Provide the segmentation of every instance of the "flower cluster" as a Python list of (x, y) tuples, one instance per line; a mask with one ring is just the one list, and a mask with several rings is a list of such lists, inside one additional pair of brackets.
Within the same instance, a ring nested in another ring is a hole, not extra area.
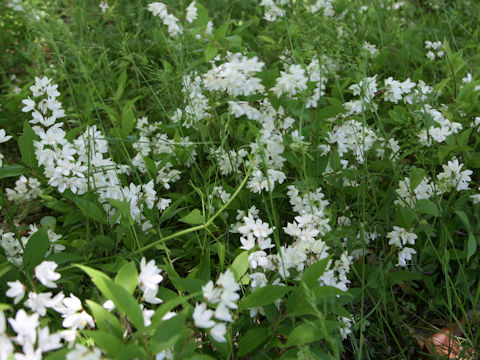
[(425, 145), (432, 145), (433, 141), (440, 143), (445, 141), (448, 136), (453, 134), (457, 134), (463, 127), (460, 123), (448, 120), (441, 112), (431, 107), (430, 105), (426, 104), (423, 109), (418, 112), (428, 115), (434, 121), (435, 125), (432, 125), (426, 129), (423, 129), (418, 135), (421, 143)]
[(416, 234), (412, 232), (412, 228), (409, 232), (402, 227), (394, 226), (391, 232), (387, 233), (387, 237), (389, 240), (388, 245), (394, 245), (397, 249), (401, 249), (398, 254), (398, 261), (397, 266), (405, 267), (407, 265), (406, 262), (407, 260), (411, 260), (413, 255), (417, 253), (414, 249), (410, 247), (406, 247), (407, 244), (414, 245), (417, 238)]
[(19, 179), (15, 182), (15, 186), (13, 189), (9, 188), (5, 189), (6, 195), (9, 201), (20, 202), (28, 202), (37, 198), (41, 191), (40, 187), (41, 185), (37, 178), (31, 177), (28, 178), (23, 175), (21, 175)]
[[(202, 289), (203, 295), (205, 302), (197, 303), (192, 316), (196, 327), (204, 329), (210, 329), (209, 332), (213, 339), (218, 342), (226, 342), (225, 336), (226, 334), (226, 323), (233, 322), (232, 315), (230, 311), (238, 307), (236, 302), (241, 297), (237, 292), (241, 289), (235, 279), (233, 272), (229, 269), (219, 276), (215, 284), (210, 280)], [(214, 310), (208, 309), (208, 304), (216, 306)], [(217, 321), (213, 320), (214, 317)]]
[(162, 21), (164, 25), (168, 27), (168, 32), (172, 37), (176, 37), (183, 32), (182, 26), (178, 24), (179, 20), (172, 14), (168, 12), (167, 7), (164, 3), (158, 2), (153, 2), (148, 5), (148, 10), (151, 11), (154, 16), (159, 16)]
[(264, 91), (264, 87), (261, 82), (261, 79), (256, 77), (256, 73), (261, 71), (265, 64), (256, 57), (250, 58), (240, 53), (228, 53), (224, 62), (218, 66), (214, 63), (220, 58), (215, 59), (211, 62), (212, 68), (202, 76), (205, 88), (210, 91), (224, 91), (231, 95), (250, 95), (260, 93)]
[[(6, 135), (6, 131), (4, 129), (0, 129), (0, 143), (4, 143), (11, 139), (12, 137), (13, 136), (8, 136)], [(4, 155), (0, 153), (0, 166), (2, 166), (3, 162)]]
[(425, 41), (425, 48), (430, 51), (426, 52), (426, 56), (429, 60), (433, 61), (436, 57), (441, 58), (444, 56), (444, 51), (440, 49), (442, 49), (443, 45), (441, 41), (437, 41), (433, 42), (429, 40)]
[(180, 122), (183, 115), (184, 119), (182, 125), (186, 128), (193, 126), (195, 127), (196, 123), (211, 115), (207, 112), (210, 108), (208, 100), (205, 96), (202, 91), (203, 86), (201, 77), (195, 72), (194, 72), (183, 77), (183, 86), (182, 91), (185, 101), (185, 107), (183, 111), (178, 108), (171, 119), (174, 122)]

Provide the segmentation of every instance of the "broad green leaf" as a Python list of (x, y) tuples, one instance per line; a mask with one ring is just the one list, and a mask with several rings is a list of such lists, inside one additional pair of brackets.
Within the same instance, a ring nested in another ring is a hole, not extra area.
[(201, 213), (199, 209), (195, 209), (190, 212), (190, 213), (183, 217), (178, 220), (182, 222), (192, 225), (196, 225), (203, 224), (204, 222), (204, 218)]
[(476, 253), (477, 249), (477, 242), (475, 236), (470, 231), (467, 244), (467, 261)]
[(197, 10), (197, 15), (196, 19), (192, 22), (193, 27), (198, 28), (202, 28), (206, 26), (209, 20), (208, 16), (208, 12), (206, 8), (201, 4), (198, 1), (194, 3)]
[(323, 320), (315, 320), (306, 322), (293, 329), (287, 337), (286, 347), (296, 346), (320, 340), (330, 335), (330, 333), (338, 331), (338, 327), (339, 325), (337, 321)]
[(23, 263), (25, 270), (29, 273), (31, 273), (34, 267), (39, 264), (44, 260), (46, 252), (47, 252), (50, 246), (50, 242), (47, 233), (46, 229), (41, 228), (31, 236), (24, 250), (23, 257)]
[(115, 283), (123, 287), (129, 294), (133, 294), (137, 285), (138, 274), (136, 266), (133, 262), (129, 262), (120, 269), (115, 278)]
[(44, 358), (46, 360), (64, 360), (67, 358), (67, 354), (72, 350), (68, 348), (65, 348), (63, 349), (47, 354), (49, 355)]
[(85, 300), (91, 311), (95, 321), (96, 325), (100, 330), (104, 332), (111, 333), (117, 337), (117, 338), (122, 339), (124, 330), (121, 324), (119, 319), (113, 314), (108, 311), (102, 306), (91, 300)]
[(238, 356), (243, 356), (251, 352), (260, 346), (268, 337), (268, 328), (264, 327), (255, 327), (248, 330), (241, 338), (238, 345)]
[(319, 329), (315, 326), (309, 323), (303, 323), (291, 331), (292, 332), (288, 335), (286, 345), (289, 346), (296, 346), (312, 342), (321, 340), (325, 337), (325, 333)]
[(85, 330), (84, 334), (93, 339), (96, 346), (100, 348), (108, 354), (114, 356), (122, 351), (123, 345), (121, 341), (116, 337), (110, 333), (98, 330)]
[(135, 118), (134, 113), (131, 106), (126, 106), (130, 104), (126, 104), (122, 109), (121, 119), (122, 129), (124, 130), (125, 134), (129, 134), (131, 131), (135, 126)]
[(113, 226), (119, 217), (121, 216), (121, 222), (126, 226), (132, 226), (135, 222), (131, 215), (130, 209), (130, 205), (128, 201), (122, 201), (115, 199), (110, 199), (110, 198), (106, 201), (118, 210), (117, 211), (110, 221), (110, 222)]
[(229, 26), (229, 22), (227, 21), (214, 31), (214, 38), (216, 41), (220, 41), (224, 39), (226, 35)]
[(173, 299), (169, 300), (161, 305), (156, 311), (152, 319), (152, 323), (149, 328), (155, 329), (164, 322), (163, 321), (162, 318), (170, 311), (176, 307), (183, 304), (188, 302), (188, 300), (201, 294), (201, 292), (200, 292), (186, 296), (180, 296)]
[(90, 218), (100, 223), (105, 224), (106, 222), (106, 216), (104, 210), (95, 203), (87, 199), (75, 196), (76, 195), (68, 195), (64, 194), (68, 199), (75, 203), (75, 204), (81, 211), (85, 216)]
[(410, 178), (409, 176), (410, 182), (410, 191), (413, 191), (421, 182), (425, 177), (426, 175), (425, 169), (414, 167), (410, 170)]
[(427, 199), (420, 199), (416, 201), (415, 209), (421, 214), (425, 214), (434, 216), (438, 217), (440, 214), (439, 210), (437, 205), (431, 201)]
[(0, 311), (9, 311), (13, 309), (11, 305), (6, 304), (2, 303), (0, 303)]
[(208, 62), (214, 58), (217, 54), (218, 52), (218, 50), (216, 46), (212, 44), (208, 44), (205, 49), (205, 61)]
[(136, 300), (121, 286), (116, 284), (105, 274), (99, 271), (89, 267), (81, 265), (75, 265), (88, 274), (99, 290), (109, 299), (113, 301), (118, 310), (128, 316), (137, 329), (142, 329), (144, 326), (143, 314)]
[(23, 128), (23, 135), (18, 138), (18, 144), (21, 155), (22, 160), (27, 166), (32, 167), (36, 167), (37, 161), (35, 154), (35, 149), (33, 143), (38, 138), (35, 134), (30, 125), (28, 121), (25, 121)]
[(248, 259), (249, 255), (247, 251), (244, 251), (238, 255), (233, 262), (230, 267), (234, 275), (237, 282), (240, 280), (247, 270), (249, 265), (249, 263)]
[(186, 360), (214, 360), (216, 359), (208, 355), (204, 354), (195, 354), (192, 356), (187, 358)]
[(335, 287), (331, 286), (319, 286), (321, 287), (316, 287), (312, 290), (316, 299), (320, 299), (332, 297), (336, 297), (339, 295), (343, 295), (352, 296), (347, 292), (345, 292)]
[(406, 207), (403, 207), (399, 205), (397, 208), (396, 218), (395, 222), (400, 226), (408, 230), (412, 227), (412, 224), (415, 219), (416, 215), (414, 211), (410, 208)]
[(472, 231), (472, 227), (468, 217), (466, 213), (464, 211), (460, 210), (456, 210), (455, 212), (465, 226), (468, 231)]
[(319, 117), (322, 119), (327, 119), (332, 118), (337, 115), (344, 112), (345, 110), (344, 106), (343, 105), (339, 106), (335, 105), (330, 105), (324, 107), (319, 110)]
[(153, 335), (150, 341), (150, 347), (154, 353), (157, 353), (172, 347), (178, 339), (184, 326), (186, 318), (185, 314), (181, 313), (177, 313), (174, 317), (162, 322), (162, 323), (157, 330)]
[(282, 297), (286, 294), (291, 291), (291, 287), (276, 285), (270, 285), (258, 289), (254, 291), (242, 299), (239, 305), (239, 310), (245, 310), (245, 309), (258, 307), (273, 303), (276, 300)]
[(274, 44), (276, 43), (273, 39), (267, 36), (263, 35), (259, 35), (256, 37), (264, 41), (269, 43)]
[(396, 271), (387, 275), (386, 279), (388, 287), (389, 286), (393, 286), (402, 283), (406, 281), (416, 280), (420, 279), (420, 276), (410, 271)]
[(323, 274), (330, 260), (330, 256), (326, 258), (321, 260), (311, 265), (306, 269), (302, 275), (302, 279), (308, 287), (311, 287), (316, 284), (318, 280)]
[(0, 168), (0, 179), (2, 178), (13, 177), (17, 177), (25, 173), (27, 170), (26, 168), (20, 165), (16, 164), (11, 164), (13, 165), (8, 165), (1, 167)]

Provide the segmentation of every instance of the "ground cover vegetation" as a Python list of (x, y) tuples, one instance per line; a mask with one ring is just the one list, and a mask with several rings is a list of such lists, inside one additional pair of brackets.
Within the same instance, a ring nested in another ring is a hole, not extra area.
[[(475, 358), (478, 351), (479, 270), (480, 80), (479, 2), (471, 0), (357, 0), (316, 0), (80, 1), (9, 0), (0, 2), (0, 289), (0, 359), (362, 359)], [(433, 344), (432, 335), (447, 327), (447, 349)]]

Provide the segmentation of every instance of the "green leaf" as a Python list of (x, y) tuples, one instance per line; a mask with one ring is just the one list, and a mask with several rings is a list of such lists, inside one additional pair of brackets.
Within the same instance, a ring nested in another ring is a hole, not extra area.
[(204, 354), (195, 354), (192, 356), (187, 358), (186, 360), (214, 360), (216, 359), (208, 355)]
[(86, 301), (91, 311), (98, 329), (104, 332), (111, 333), (117, 337), (122, 340), (124, 331), (119, 319), (100, 305), (93, 301), (87, 299)]
[(328, 334), (338, 328), (338, 322), (321, 320), (312, 321), (306, 322), (293, 329), (287, 337), (287, 341), (285, 346), (296, 346), (320, 340), (328, 336)]
[(175, 344), (179, 337), (184, 326), (186, 318), (185, 314), (179, 313), (172, 318), (162, 322), (157, 331), (153, 335), (150, 341), (150, 347), (155, 354), (172, 347)]
[(413, 191), (421, 182), (425, 177), (426, 173), (424, 169), (420, 168), (413, 167), (410, 172), (410, 190)]
[(460, 210), (456, 210), (455, 212), (465, 226), (468, 231), (472, 231), (472, 227), (470, 223), (469, 219), (467, 215), (464, 211)]
[(128, 201), (122, 201), (115, 199), (107, 199), (107, 202), (110, 203), (113, 207), (117, 209), (117, 211), (110, 221), (111, 225), (115, 224), (119, 216), (121, 216), (121, 222), (127, 227), (132, 226), (135, 222), (131, 215), (130, 209), (130, 205)]
[(398, 225), (408, 230), (412, 227), (412, 224), (415, 219), (416, 215), (415, 213), (412, 209), (407, 207), (397, 206), (396, 220), (395, 220)]
[(249, 253), (246, 251), (244, 251), (238, 255), (233, 262), (230, 267), (230, 268), (233, 273), (235, 277), (235, 280), (238, 282), (245, 273), (247, 270), (249, 266), (249, 260), (248, 262)]
[(121, 119), (122, 129), (124, 130), (125, 134), (129, 134), (131, 131), (135, 126), (135, 118), (134, 113), (131, 106), (126, 106), (130, 104), (126, 104), (122, 109)]
[(8, 311), (13, 310), (12, 306), (7, 304), (1, 303), (0, 304), (0, 311)]
[(196, 28), (202, 28), (206, 26), (209, 20), (208, 14), (208, 10), (201, 4), (198, 1), (194, 3), (197, 10), (197, 18), (193, 21), (192, 26)]
[(72, 350), (68, 348), (65, 348), (63, 349), (47, 354), (49, 355), (44, 358), (46, 360), (64, 360), (67, 358), (67, 354)]
[(263, 35), (257, 35), (258, 38), (262, 40), (271, 44), (276, 44), (276, 42), (271, 38), (267, 36)]
[(317, 283), (319, 277), (322, 276), (330, 260), (330, 256), (326, 258), (321, 260), (311, 265), (306, 269), (302, 275), (302, 281), (309, 287), (311, 287)]
[(438, 217), (440, 214), (439, 210), (437, 205), (431, 201), (427, 199), (420, 199), (416, 201), (415, 209), (421, 214), (425, 214), (434, 216)]
[(50, 242), (45, 228), (40, 229), (31, 236), (24, 250), (23, 257), (23, 263), (25, 270), (29, 273), (31, 273), (34, 267), (39, 264), (44, 260), (46, 252), (47, 252), (50, 246)]
[(420, 279), (420, 276), (410, 271), (396, 271), (387, 275), (386, 282), (387, 280), (387, 286), (392, 286), (405, 282), (405, 281), (418, 280)]
[(7, 165), (0, 168), (0, 178), (15, 177), (19, 176), (25, 173), (27, 170), (26, 168), (20, 165), (16, 164), (11, 164), (13, 165)]
[(122, 267), (117, 274), (115, 278), (115, 283), (123, 287), (129, 294), (133, 294), (135, 289), (137, 286), (138, 273), (135, 265), (133, 262), (129, 262)]
[(291, 287), (276, 285), (269, 285), (256, 290), (250, 294), (243, 298), (239, 305), (239, 310), (245, 310), (245, 309), (258, 307), (270, 304), (276, 300), (282, 297), (286, 294), (291, 291)]
[(227, 21), (217, 29), (215, 30), (214, 31), (214, 38), (216, 41), (220, 41), (224, 39), (228, 30), (229, 22)]
[(159, 307), (152, 318), (150, 328), (158, 328), (163, 322), (162, 318), (170, 311), (178, 306), (188, 302), (188, 300), (201, 294), (201, 292), (200, 292), (186, 296), (179, 296), (166, 302)]
[(477, 249), (477, 242), (475, 236), (470, 231), (467, 244), (467, 261), (476, 253)]
[(106, 216), (104, 210), (95, 203), (87, 199), (78, 197), (71, 195), (64, 194), (68, 199), (75, 203), (75, 204), (81, 211), (85, 216), (90, 218), (100, 223), (105, 224), (106, 222)]
[(331, 286), (321, 286), (319, 287), (315, 287), (313, 290), (314, 296), (316, 299), (320, 299), (332, 297), (336, 297), (340, 295), (344, 295), (351, 296), (348, 292), (345, 292), (335, 287)]
[(108, 299), (112, 300), (119, 311), (128, 316), (137, 329), (142, 329), (144, 326), (143, 314), (136, 300), (121, 286), (116, 284), (105, 274), (99, 271), (89, 267), (81, 265), (75, 265), (89, 275), (97, 287)]
[(203, 224), (204, 222), (204, 218), (201, 213), (199, 209), (194, 209), (187, 215), (179, 219), (180, 222), (183, 222), (192, 225), (196, 225)]
[(3, 262), (5, 263), (0, 264), (0, 278), (2, 277), (10, 271), (10, 269), (12, 269), (11, 263), (8, 261)]
[(251, 352), (257, 348), (263, 343), (265, 342), (268, 337), (268, 328), (264, 327), (255, 327), (248, 330), (242, 337), (239, 342), (238, 347), (238, 356), (243, 356)]
[(23, 128), (23, 135), (18, 138), (18, 143), (19, 149), (21, 153), (21, 157), (23, 162), (30, 167), (36, 167), (37, 161), (35, 154), (35, 149), (33, 144), (34, 140), (38, 139), (31, 127), (28, 121), (25, 121)]
[(122, 350), (123, 346), (122, 342), (116, 337), (110, 333), (98, 330), (87, 330), (82, 332), (86, 335), (93, 339), (96, 346), (100, 347), (103, 350), (109, 355), (114, 356)]
[(208, 62), (214, 58), (217, 54), (218, 52), (218, 50), (216, 46), (212, 44), (208, 44), (205, 49), (205, 61)]

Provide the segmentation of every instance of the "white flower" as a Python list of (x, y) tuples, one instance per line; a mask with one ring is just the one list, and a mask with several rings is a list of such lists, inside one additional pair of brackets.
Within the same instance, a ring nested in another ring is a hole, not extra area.
[(225, 304), (224, 302), (220, 303), (215, 311), (215, 317), (216, 319), (228, 322), (232, 322), (233, 320), (229, 310)]
[(95, 325), (93, 318), (84, 310), (80, 311), (82, 312), (67, 315), (62, 323), (62, 326), (74, 330), (80, 329), (80, 330), (84, 329), (87, 325), (93, 328)]
[(83, 309), (82, 306), (80, 299), (71, 293), (70, 292), (70, 297), (64, 298), (62, 302), (63, 302), (64, 307), (62, 313), (65, 315), (63, 316), (73, 314)]
[(144, 326), (146, 326), (146, 327), (151, 325), (151, 319), (156, 311), (153, 310), (142, 308), (142, 313), (144, 321)]
[(264, 268), (268, 265), (268, 261), (266, 252), (262, 251), (257, 251), (250, 254), (248, 259), (250, 263), (251, 268), (256, 270), (257, 266), (259, 266), (263, 268)]
[(15, 353), (14, 355), (14, 359), (17, 360), (42, 360), (42, 351), (41, 349), (37, 349), (35, 350), (32, 344), (28, 344), (23, 346), (23, 353)]
[(222, 293), (220, 288), (215, 287), (214, 283), (210, 280), (205, 286), (202, 286), (202, 290), (205, 301), (207, 301), (211, 303), (216, 303), (220, 300), (221, 294)]
[(146, 291), (148, 289), (158, 291), (158, 285), (163, 279), (162, 275), (160, 275), (161, 270), (156, 266), (154, 260), (152, 260), (147, 263), (145, 258), (143, 256), (140, 263), (140, 269), (141, 271), (138, 277), (138, 284), (142, 291)]
[(9, 318), (8, 320), (12, 328), (17, 335), (16, 341), (21, 344), (34, 344), (36, 336), (36, 329), (39, 325), (39, 315), (35, 313), (30, 316), (21, 308), (16, 314), (15, 319)]
[(58, 266), (55, 262), (51, 261), (43, 261), (42, 263), (35, 267), (35, 277), (45, 286), (51, 288), (55, 288), (58, 286), (53, 282), (60, 279), (61, 275), (54, 271)]
[(38, 330), (38, 348), (43, 352), (45, 352), (61, 348), (63, 346), (61, 342), (62, 336), (58, 333), (54, 334), (50, 334), (49, 328), (48, 327), (44, 327), (44, 328)]
[(156, 296), (158, 289), (151, 289), (147, 288), (144, 292), (143, 297), (144, 301), (151, 304), (159, 304), (163, 302), (161, 299), (156, 297)]
[(103, 307), (105, 309), (109, 311), (113, 311), (111, 310), (115, 309), (115, 305), (112, 300), (108, 300), (104, 302)]
[(186, 11), (186, 20), (190, 23), (192, 23), (197, 17), (197, 9), (195, 5), (195, 1), (193, 1), (188, 7)]
[(406, 247), (399, 252), (398, 257), (398, 261), (397, 266), (401, 266), (404, 267), (407, 265), (406, 262), (407, 260), (411, 260), (412, 259), (412, 255), (418, 253), (412, 248), (408, 248)]
[(25, 286), (18, 280), (14, 281), (16, 282), (6, 282), (10, 289), (4, 294), (8, 297), (14, 297), (14, 304), (16, 304), (20, 302), (23, 298), (25, 294)]
[(211, 319), (214, 313), (212, 310), (207, 309), (207, 305), (204, 303), (200, 303), (195, 306), (195, 309), (192, 316), (194, 320), (195, 326), (199, 328), (210, 328), (214, 326), (215, 322)]
[(41, 317), (46, 315), (46, 308), (49, 307), (52, 300), (51, 297), (52, 293), (48, 292), (49, 293), (43, 293), (37, 294), (33, 292), (29, 292), (28, 297), (28, 299), (26, 300), (24, 305), (29, 308), (34, 312), (38, 313)]
[(108, 10), (109, 6), (107, 2), (105, 1), (101, 1), (99, 5), (100, 8), (102, 13), (104, 13)]
[(226, 342), (225, 336), (226, 334), (226, 325), (223, 323), (217, 323), (210, 331), (210, 333), (213, 339), (218, 342)]
[(12, 138), (12, 136), (6, 136), (6, 133), (4, 129), (0, 129), (0, 143), (2, 143), (6, 142)]

